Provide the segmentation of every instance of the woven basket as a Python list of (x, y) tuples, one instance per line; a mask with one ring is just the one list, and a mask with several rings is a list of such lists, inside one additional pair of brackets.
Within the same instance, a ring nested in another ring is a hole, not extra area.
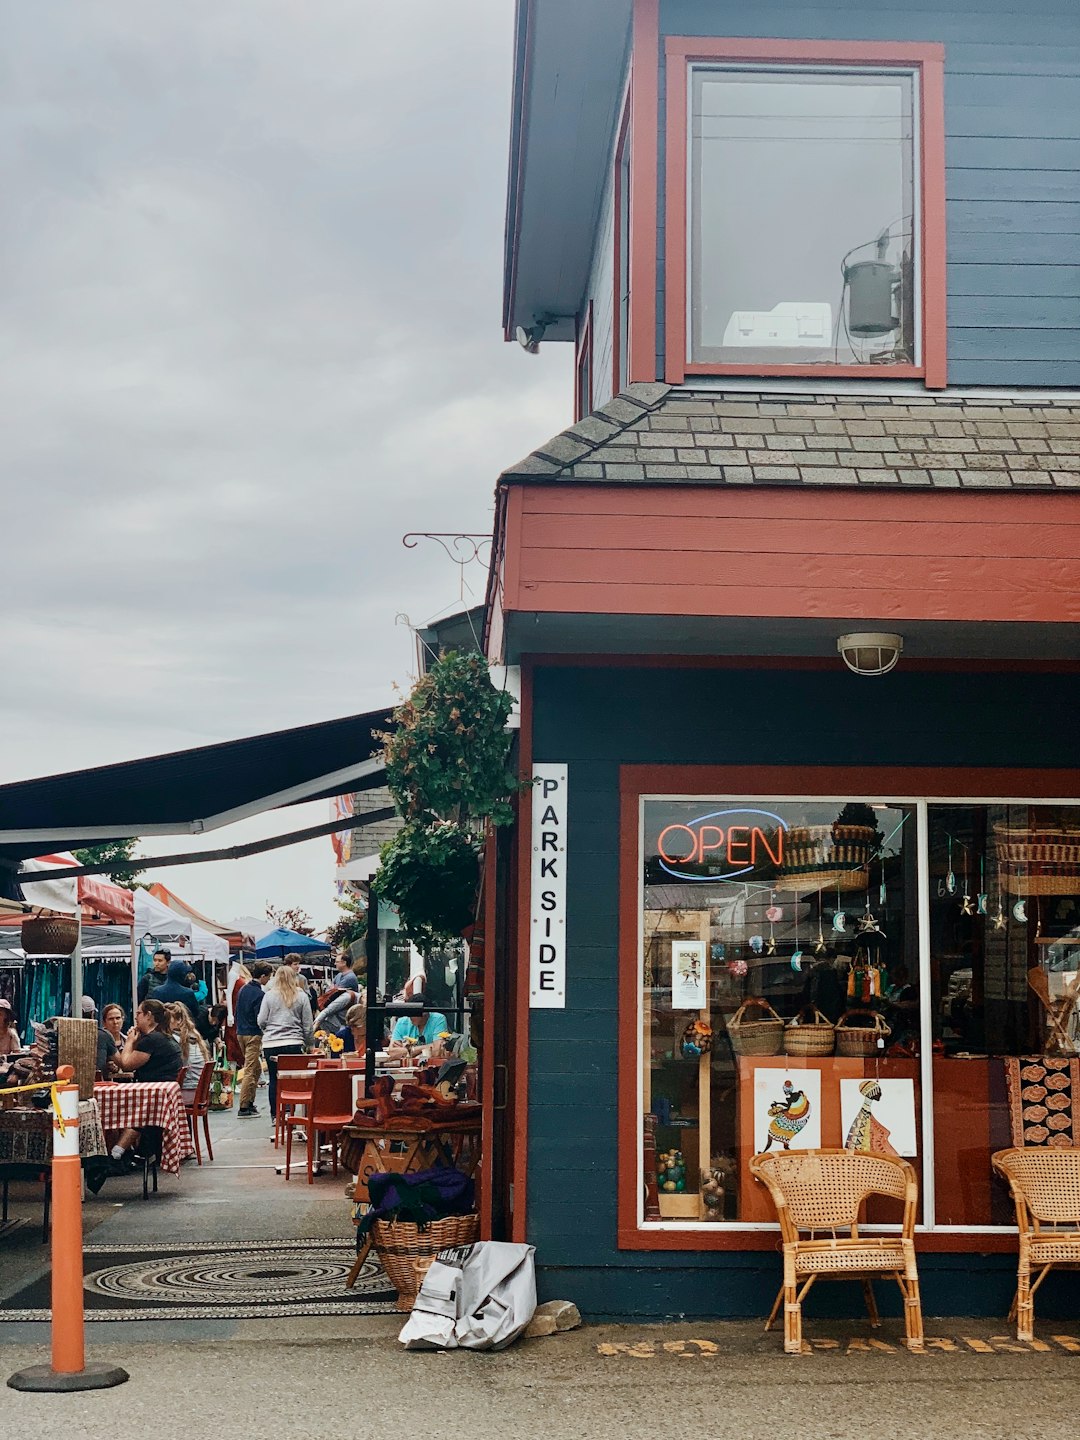
[(372, 1231), (373, 1244), (384, 1269), (398, 1293), (397, 1310), (411, 1311), (424, 1276), (439, 1251), (449, 1246), (469, 1244), (477, 1241), (479, 1230), (479, 1215), (474, 1213), (431, 1222), (422, 1232), (414, 1222), (375, 1220)]
[(81, 1101), (93, 1099), (96, 1062), (98, 1027), (94, 1019), (58, 1017), (56, 1021), (58, 1065), (69, 1065), (73, 1067)]
[[(877, 1054), (879, 1047), (878, 1042), (891, 1036), (891, 1030), (881, 1015), (874, 1011), (854, 1009), (842, 1014), (835, 1028), (836, 1055), (850, 1057), (865, 1057)], [(859, 1026), (851, 1023), (853, 1019), (869, 1020), (872, 1024)]]
[[(728, 1022), (728, 1033), (735, 1055), (764, 1057), (778, 1055), (781, 1050), (784, 1032), (784, 1022), (764, 999), (752, 997), (746, 999)], [(746, 1014), (751, 1010), (764, 1011), (768, 1018), (747, 1021)]]
[(783, 1039), (784, 1052), (789, 1056), (820, 1057), (833, 1055), (836, 1041), (834, 1026), (821, 1012), (812, 1007), (807, 1007), (796, 1015), (785, 1029)]
[(69, 956), (73, 953), (79, 938), (79, 924), (76, 919), (63, 917), (40, 917), (23, 920), (21, 930), (21, 947), (27, 955)]
[(1075, 829), (1051, 828), (1042, 830), (1016, 829), (1001, 825), (994, 826), (999, 856), (1007, 865), (1041, 865), (1061, 867), (1080, 867), (1080, 832)]

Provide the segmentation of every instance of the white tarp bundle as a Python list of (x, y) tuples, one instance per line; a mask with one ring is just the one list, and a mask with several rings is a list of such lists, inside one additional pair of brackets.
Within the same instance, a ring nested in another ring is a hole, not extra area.
[(484, 1241), (443, 1251), (427, 1271), (408, 1320), (399, 1335), (400, 1342), (410, 1349), (451, 1349), (500, 1350), (512, 1343), (530, 1323), (536, 1310), (534, 1246), (494, 1241)]

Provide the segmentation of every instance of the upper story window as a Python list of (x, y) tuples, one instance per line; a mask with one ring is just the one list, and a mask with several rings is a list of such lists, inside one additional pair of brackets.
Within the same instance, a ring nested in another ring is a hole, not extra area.
[(911, 72), (827, 71), (804, 68), (694, 68), (691, 87), (689, 359), (696, 363), (831, 365), (916, 364), (918, 359), (917, 154), (915, 128), (915, 77)]
[(923, 378), (929, 388), (946, 384), (943, 49), (937, 45), (667, 37), (663, 335), (666, 380), (678, 384), (688, 375), (716, 374)]

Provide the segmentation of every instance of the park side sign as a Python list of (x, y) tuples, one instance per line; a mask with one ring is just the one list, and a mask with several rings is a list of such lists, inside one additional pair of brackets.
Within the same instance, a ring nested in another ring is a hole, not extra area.
[(532, 810), (532, 850), (530, 904), (530, 1008), (565, 1008), (566, 944), (567, 764), (538, 764), (533, 767)]

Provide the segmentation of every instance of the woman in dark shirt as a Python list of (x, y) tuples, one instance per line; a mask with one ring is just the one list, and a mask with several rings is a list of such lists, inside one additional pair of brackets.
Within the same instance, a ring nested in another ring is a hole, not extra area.
[[(120, 1069), (133, 1073), (136, 1082), (176, 1081), (181, 1067), (181, 1049), (169, 1032), (169, 1019), (164, 1005), (151, 997), (138, 1006), (135, 1025), (128, 1032), (124, 1045), (117, 1057)], [(139, 1141), (139, 1132), (130, 1129), (123, 1131), (111, 1154), (114, 1161), (125, 1161)]]

